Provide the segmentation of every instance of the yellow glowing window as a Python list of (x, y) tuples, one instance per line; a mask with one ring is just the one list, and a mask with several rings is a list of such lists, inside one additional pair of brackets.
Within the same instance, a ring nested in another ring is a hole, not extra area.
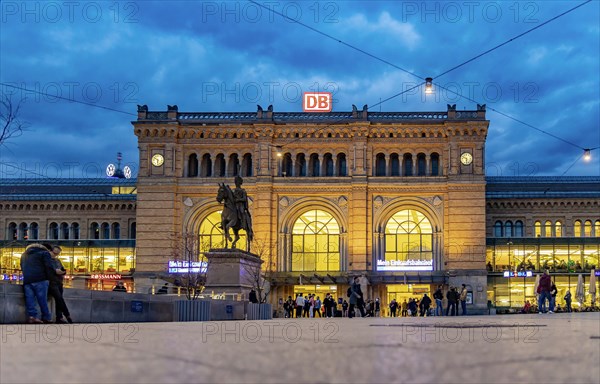
[(339, 225), (332, 215), (322, 210), (312, 210), (304, 213), (298, 218), (294, 224), (292, 231), (292, 271), (340, 271), (340, 266), (339, 236), (340, 230)]
[[(224, 248), (225, 244), (223, 231), (220, 227), (221, 223), (221, 211), (215, 211), (209, 215), (201, 222), (199, 232), (199, 246), (200, 252), (205, 252), (212, 248)], [(236, 245), (237, 249), (247, 250), (246, 234), (244, 230), (240, 230), (239, 233), (240, 238)], [(234, 238), (233, 230), (230, 230), (230, 235)]]
[(397, 260), (401, 261), (410, 260), (432, 260), (433, 238), (433, 229), (431, 223), (424, 214), (416, 210), (402, 210), (393, 215), (388, 222), (385, 228), (385, 260)]

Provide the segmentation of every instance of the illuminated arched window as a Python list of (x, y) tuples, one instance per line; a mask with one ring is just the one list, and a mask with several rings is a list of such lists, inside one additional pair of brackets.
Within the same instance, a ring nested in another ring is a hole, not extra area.
[(327, 212), (320, 210), (311, 210), (302, 214), (295, 222), (292, 231), (292, 271), (340, 271), (340, 253), (339, 249), (340, 237), (340, 229), (339, 225), (332, 215)]
[(433, 229), (431, 223), (424, 214), (416, 210), (403, 210), (394, 214), (389, 220), (385, 228), (385, 261), (393, 265), (392, 261), (402, 262), (413, 261), (421, 261), (417, 264), (407, 263), (403, 264), (407, 269), (424, 270), (431, 270), (433, 257)]
[(542, 230), (541, 223), (540, 221), (536, 221), (534, 224), (534, 236), (537, 237), (541, 237), (541, 232)]
[(591, 237), (592, 235), (592, 223), (590, 220), (586, 220), (584, 224), (584, 236), (587, 237)]
[[(200, 252), (205, 252), (212, 248), (224, 248), (225, 246), (223, 231), (220, 227), (221, 223), (221, 211), (215, 211), (209, 215), (201, 222), (199, 230), (199, 246)], [(240, 238), (236, 244), (236, 249), (247, 250), (246, 234), (244, 230), (240, 230), (239, 233)], [(233, 230), (230, 230), (230, 235), (234, 238)]]
[(561, 221), (556, 221), (555, 226), (555, 237), (562, 237), (563, 235), (563, 225)]
[(500, 221), (496, 221), (494, 225), (494, 237), (503, 237), (503, 223)]
[(594, 225), (595, 237), (600, 237), (600, 220), (596, 220)]
[(582, 223), (580, 220), (576, 220), (574, 223), (574, 237), (581, 237), (582, 235)]
[(552, 225), (551, 221), (545, 221), (544, 228), (544, 237), (552, 237)]

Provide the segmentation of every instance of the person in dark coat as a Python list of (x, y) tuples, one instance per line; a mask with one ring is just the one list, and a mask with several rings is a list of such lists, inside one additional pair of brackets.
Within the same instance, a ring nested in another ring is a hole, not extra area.
[(455, 287), (450, 287), (450, 290), (446, 293), (447, 303), (446, 316), (455, 316), (457, 313), (457, 307), (456, 303), (458, 299), (458, 296)]
[[(44, 244), (49, 250), (54, 264), (54, 268), (49, 275), (49, 287), (48, 292), (49, 296), (53, 297), (55, 302), (56, 319), (56, 323), (59, 324), (73, 323), (69, 310), (63, 297), (64, 288), (63, 283), (66, 271), (62, 263), (58, 257), (62, 250), (58, 245), (53, 246)], [(66, 320), (62, 318), (64, 314)]]
[(252, 303), (258, 303), (258, 300), (256, 291), (254, 289), (251, 289), (250, 293), (249, 291), (249, 302)]
[(429, 311), (430, 306), (432, 302), (430, 298), (429, 298), (427, 294), (424, 294), (420, 304), (421, 304), (422, 308), (421, 312), (421, 316), (427, 316)]
[(118, 292), (127, 292), (127, 290), (122, 281), (118, 281), (114, 288), (113, 286), (113, 291)]
[(349, 304), (350, 304), (349, 308), (348, 317), (351, 318), (354, 316), (354, 308), (356, 307), (360, 310), (361, 317), (365, 317), (364, 306), (363, 292), (362, 292), (360, 284), (360, 280), (358, 276), (356, 276), (352, 285), (351, 286), (351, 292), (349, 300)]
[[(552, 283), (548, 270), (546, 270), (540, 279), (537, 291), (539, 295), (538, 304), (539, 314), (546, 312), (546, 301), (547, 299), (550, 306), (551, 302), (551, 294), (550, 294)], [(550, 308), (549, 313), (553, 313), (552, 308)]]
[[(23, 275), (23, 284), (25, 296), (25, 301), (28, 318), (27, 322), (31, 324), (51, 323), (51, 313), (48, 307), (47, 300), (49, 284), (49, 277), (55, 268), (49, 250), (41, 244), (32, 244), (27, 247), (20, 260), (20, 264)], [(38, 314), (36, 306), (36, 301), (39, 306), (41, 311), (41, 319), (38, 318)]]

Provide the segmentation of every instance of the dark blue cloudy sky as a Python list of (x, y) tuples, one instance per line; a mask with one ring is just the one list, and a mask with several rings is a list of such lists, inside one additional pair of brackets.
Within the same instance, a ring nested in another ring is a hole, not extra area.
[[(600, 175), (600, 149), (593, 150), (591, 162), (577, 161), (585, 148), (600, 147), (600, 2), (592, 1), (462, 67), (438, 77), (443, 72), (564, 12), (582, 2), (565, 1), (479, 2), (322, 1), (262, 2), (264, 9), (251, 2), (156, 1), (124, 2), (1, 1), (0, 76), (2, 93), (11, 95), (13, 103), (24, 97), (20, 118), (29, 124), (28, 131), (0, 147), (0, 177), (71, 176), (99, 176), (120, 150), (126, 163), (137, 169), (137, 144), (130, 121), (135, 119), (136, 104), (147, 104), (151, 110), (166, 110), (167, 104), (177, 104), (180, 111), (256, 111), (256, 105), (274, 105), (274, 111), (301, 111), (301, 92), (313, 90), (333, 90), (335, 100), (334, 111), (349, 111), (352, 104), (369, 106), (375, 111), (445, 111), (447, 104), (457, 104), (457, 109), (474, 109), (479, 102), (502, 113), (487, 110), (490, 127), (487, 141), (486, 158), (488, 175), (563, 175)], [(425, 96), (422, 89), (376, 104), (419, 83), (429, 75), (438, 84), (465, 95), (465, 99), (436, 86), (434, 95)], [(386, 64), (312, 30), (308, 26), (393, 64)], [(573, 144), (567, 143), (509, 119), (504, 113)], [(270, 12), (269, 8), (302, 22), (303, 26)], [(93, 105), (59, 100), (48, 95), (58, 95)], [(50, 94), (46, 95), (14, 89), (10, 85)]]

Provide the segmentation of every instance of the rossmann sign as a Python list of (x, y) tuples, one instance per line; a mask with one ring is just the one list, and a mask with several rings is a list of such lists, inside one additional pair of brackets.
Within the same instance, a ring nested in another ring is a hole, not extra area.
[(305, 92), (303, 95), (303, 112), (331, 112), (332, 108), (332, 93), (328, 92)]

